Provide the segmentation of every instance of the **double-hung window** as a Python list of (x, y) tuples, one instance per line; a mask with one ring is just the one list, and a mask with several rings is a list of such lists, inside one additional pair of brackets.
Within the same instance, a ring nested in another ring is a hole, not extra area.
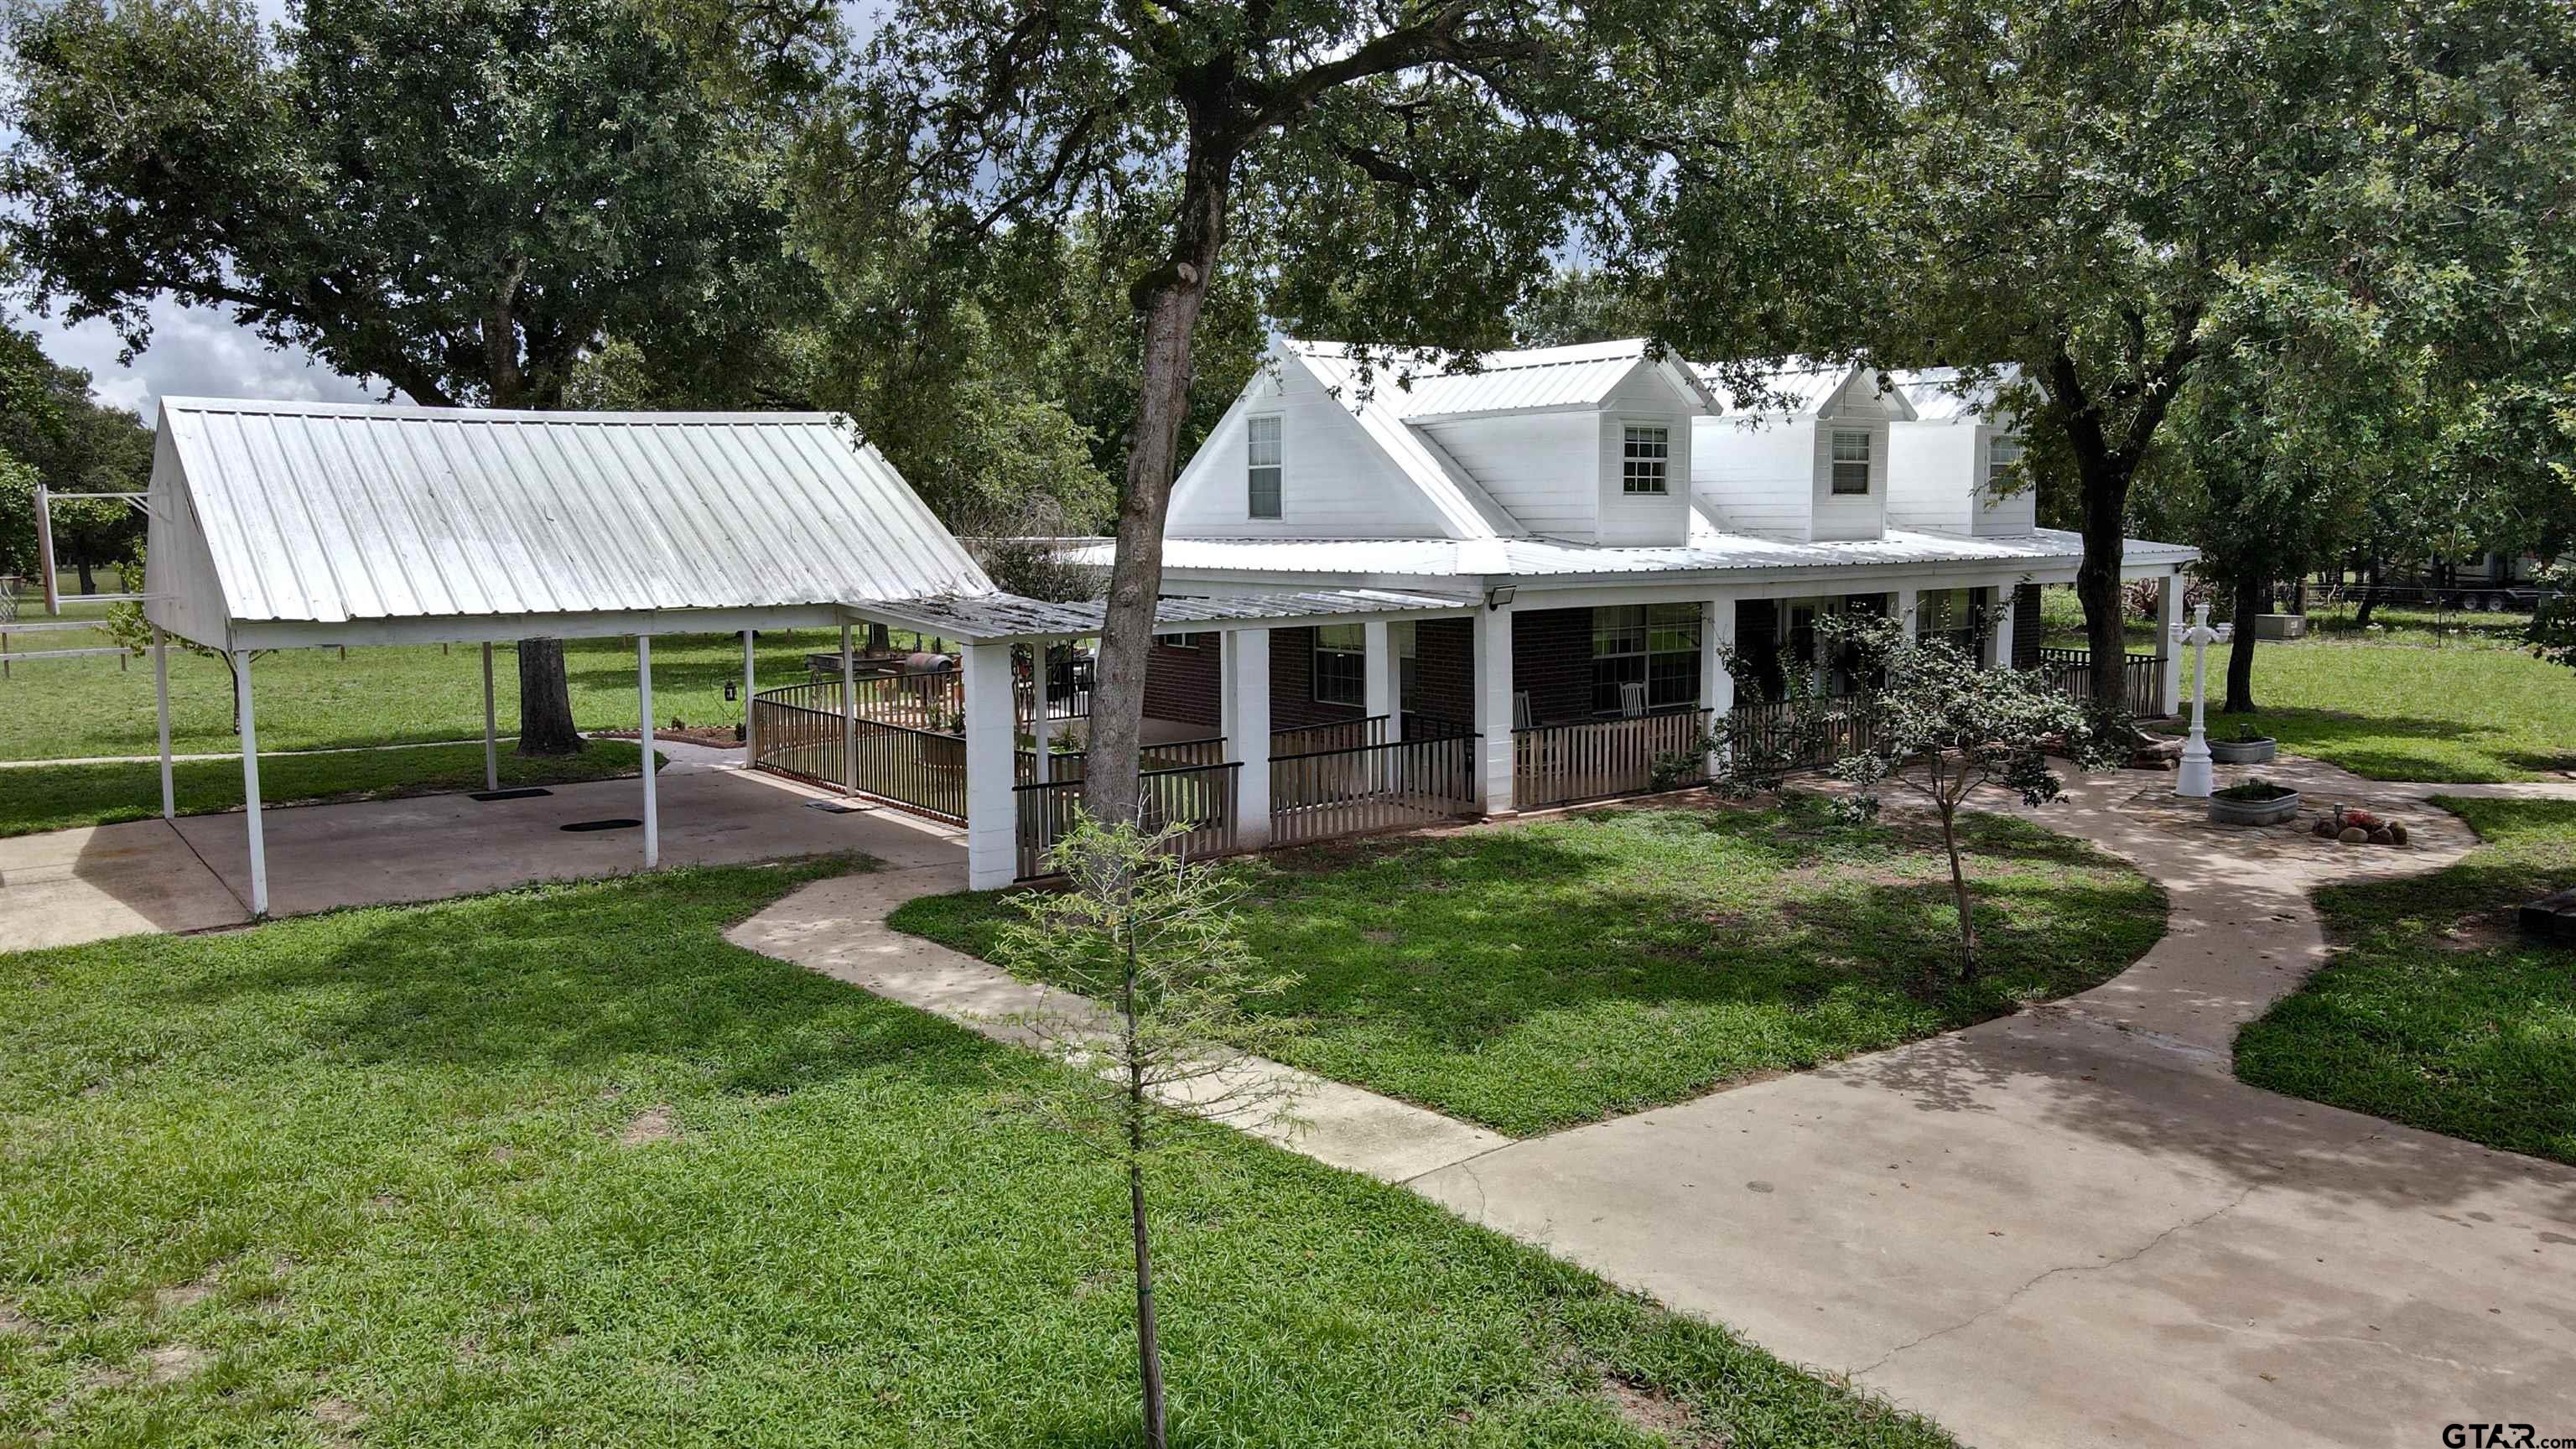
[(1693, 603), (1602, 607), (1593, 609), (1593, 710), (1598, 714), (1624, 713), (1631, 686), (1642, 685), (1644, 706), (1653, 710), (1696, 705), (1700, 682), (1701, 605)]
[(1664, 495), (1668, 492), (1669, 429), (1663, 426), (1630, 424), (1623, 427), (1622, 490), (1624, 495)]
[(1831, 436), (1831, 494), (1835, 496), (1867, 495), (1870, 490), (1871, 433), (1859, 430), (1834, 430)]
[(1274, 415), (1255, 415), (1246, 420), (1248, 515), (1254, 519), (1278, 520), (1282, 517), (1281, 461), (1282, 456), (1281, 417)]
[(1998, 434), (1989, 439), (1983, 482), (1983, 492), (1990, 499), (2002, 488), (2013, 487), (2024, 452), (2022, 439), (2018, 435)]
[(1313, 629), (1312, 694), (1316, 702), (1359, 707), (1365, 704), (1365, 628), (1364, 624), (1320, 625)]

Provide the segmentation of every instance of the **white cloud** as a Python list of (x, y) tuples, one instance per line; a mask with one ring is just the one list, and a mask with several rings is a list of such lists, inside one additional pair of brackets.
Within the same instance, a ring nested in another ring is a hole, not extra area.
[(128, 365), (118, 360), (123, 342), (105, 322), (94, 320), (68, 328), (58, 319), (38, 323), (48, 354), (60, 362), (90, 371), (94, 390), (104, 401), (141, 411), (149, 424), (160, 397), (191, 395), (285, 401), (356, 402), (382, 398), (384, 390), (338, 374), (299, 349), (274, 349), (219, 310), (180, 306), (165, 295), (151, 306), (151, 344)]

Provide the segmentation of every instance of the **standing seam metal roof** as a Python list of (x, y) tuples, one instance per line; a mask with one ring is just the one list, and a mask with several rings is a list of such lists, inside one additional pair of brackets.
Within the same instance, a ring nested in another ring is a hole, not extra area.
[(989, 578), (882, 455), (837, 414), (620, 414), (359, 406), (167, 398), (160, 419), (175, 449), (193, 526), (201, 531), (232, 619), (244, 621), (311, 621), (791, 606), (994, 591)]

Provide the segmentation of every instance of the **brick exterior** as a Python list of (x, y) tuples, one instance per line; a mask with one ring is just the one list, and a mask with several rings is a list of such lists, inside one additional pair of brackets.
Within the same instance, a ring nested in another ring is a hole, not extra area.
[(1288, 729), (1359, 719), (1365, 715), (1365, 707), (1316, 701), (1312, 689), (1314, 629), (1310, 628), (1284, 628), (1271, 630), (1271, 712), (1273, 729)]
[(1465, 617), (1421, 621), (1416, 628), (1415, 696), (1408, 706), (1411, 711), (1444, 720), (1465, 731), (1476, 729), (1473, 680), (1474, 621)]
[(2014, 625), (2012, 666), (2017, 669), (2032, 669), (2038, 666), (2042, 636), (2040, 585), (2026, 583), (2018, 586), (2014, 596)]
[(1212, 633), (1196, 636), (1202, 643), (1196, 648), (1177, 648), (1158, 638), (1149, 656), (1143, 713), (1150, 717), (1204, 726), (1212, 732), (1221, 727), (1221, 657), (1218, 636)]
[(1586, 608), (1518, 612), (1514, 622), (1514, 689), (1528, 695), (1534, 721), (1542, 725), (1588, 720), (1593, 715), (1592, 609)]

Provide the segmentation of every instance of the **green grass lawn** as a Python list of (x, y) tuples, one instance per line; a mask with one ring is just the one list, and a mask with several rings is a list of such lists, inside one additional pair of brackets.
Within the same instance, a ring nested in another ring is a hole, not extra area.
[(2486, 844), (2449, 869), (2416, 879), (2334, 886), (2317, 894), (2330, 938), (2346, 948), (2297, 991), (2241, 1031), (2236, 1046), (2236, 1071), (2249, 1083), (2500, 1148), (2576, 1164), (2576, 948), (2541, 946), (2514, 933), (2512, 908), (2554, 890), (2576, 886), (2576, 801), (2439, 800), (2467, 820)]
[[(1955, 922), (1937, 836), (1839, 825), (1813, 806), (1798, 812), (1686, 808), (1613, 810), (1454, 835), (1324, 846), (1235, 863), (1249, 945), (1262, 964), (1303, 974), (1299, 988), (1256, 1009), (1305, 1019), (1283, 1056), (1293, 1064), (1521, 1136), (1679, 1100), (1760, 1072), (1793, 1069), (1930, 1035), (2106, 980), (2162, 935), (2165, 901), (2153, 883), (2077, 842), (2005, 818), (1971, 817), (1987, 976), (1980, 984), (1927, 995), (1917, 987), (1926, 965), (1953, 950)], [(982, 954), (1011, 910), (1002, 892), (916, 899), (894, 914), (896, 927)]]
[[(1136, 1442), (1123, 1174), (1116, 1163), (1040, 1127), (1021, 1097), (1046, 1062), (720, 939), (721, 927), (842, 864), (819, 862), (536, 889), (431, 906), (350, 911), (192, 939), (146, 936), (0, 959), (0, 1441), (102, 1445), (877, 1445), (1114, 1446)], [(1176, 1443), (1187, 1445), (1659, 1446), (1620, 1415), (1606, 1384), (1636, 1385), (1710, 1444), (1933, 1446), (1941, 1432), (1388, 1187), (1214, 1127), (1157, 1169), (1155, 1210)]]
[[(261, 755), (262, 802), (277, 805), (394, 797), (481, 789), (486, 779), (480, 743), (306, 755)], [(28, 765), (0, 770), (0, 837), (159, 816), (159, 776), (155, 764)], [(518, 757), (504, 744), (498, 756), (503, 788), (571, 783), (637, 774), (640, 751), (633, 741), (594, 740), (577, 756), (536, 759)], [(173, 767), (175, 801), (181, 814), (213, 813), (241, 808), (245, 796), (238, 760), (178, 762)]]
[[(304, 749), (481, 738), (483, 721), (479, 646), (460, 645), (445, 654), (435, 645), (350, 649), (344, 661), (333, 648), (263, 654), (253, 665), (257, 730), (264, 748)], [(146, 755), (157, 751), (153, 676), (146, 660), (120, 672), (112, 657), (20, 664), (0, 687), (0, 757), (24, 759)], [(656, 714), (665, 725), (675, 717), (693, 726), (730, 726), (743, 720), (744, 704), (723, 699), (724, 686), (742, 679), (739, 635), (674, 635), (654, 640)], [(567, 671), (576, 722), (584, 730), (635, 728), (639, 722), (634, 650), (627, 640), (566, 640)], [(170, 655), (174, 749), (181, 754), (233, 749), (232, 697), (227, 668), (213, 659), (175, 648)], [(805, 655), (838, 648), (836, 630), (765, 632), (758, 651), (758, 682), (763, 689), (806, 679)], [(505, 645), (494, 651), (498, 726), (505, 735), (517, 731), (516, 648)], [(27, 636), (27, 648), (59, 647), (37, 636)]]

